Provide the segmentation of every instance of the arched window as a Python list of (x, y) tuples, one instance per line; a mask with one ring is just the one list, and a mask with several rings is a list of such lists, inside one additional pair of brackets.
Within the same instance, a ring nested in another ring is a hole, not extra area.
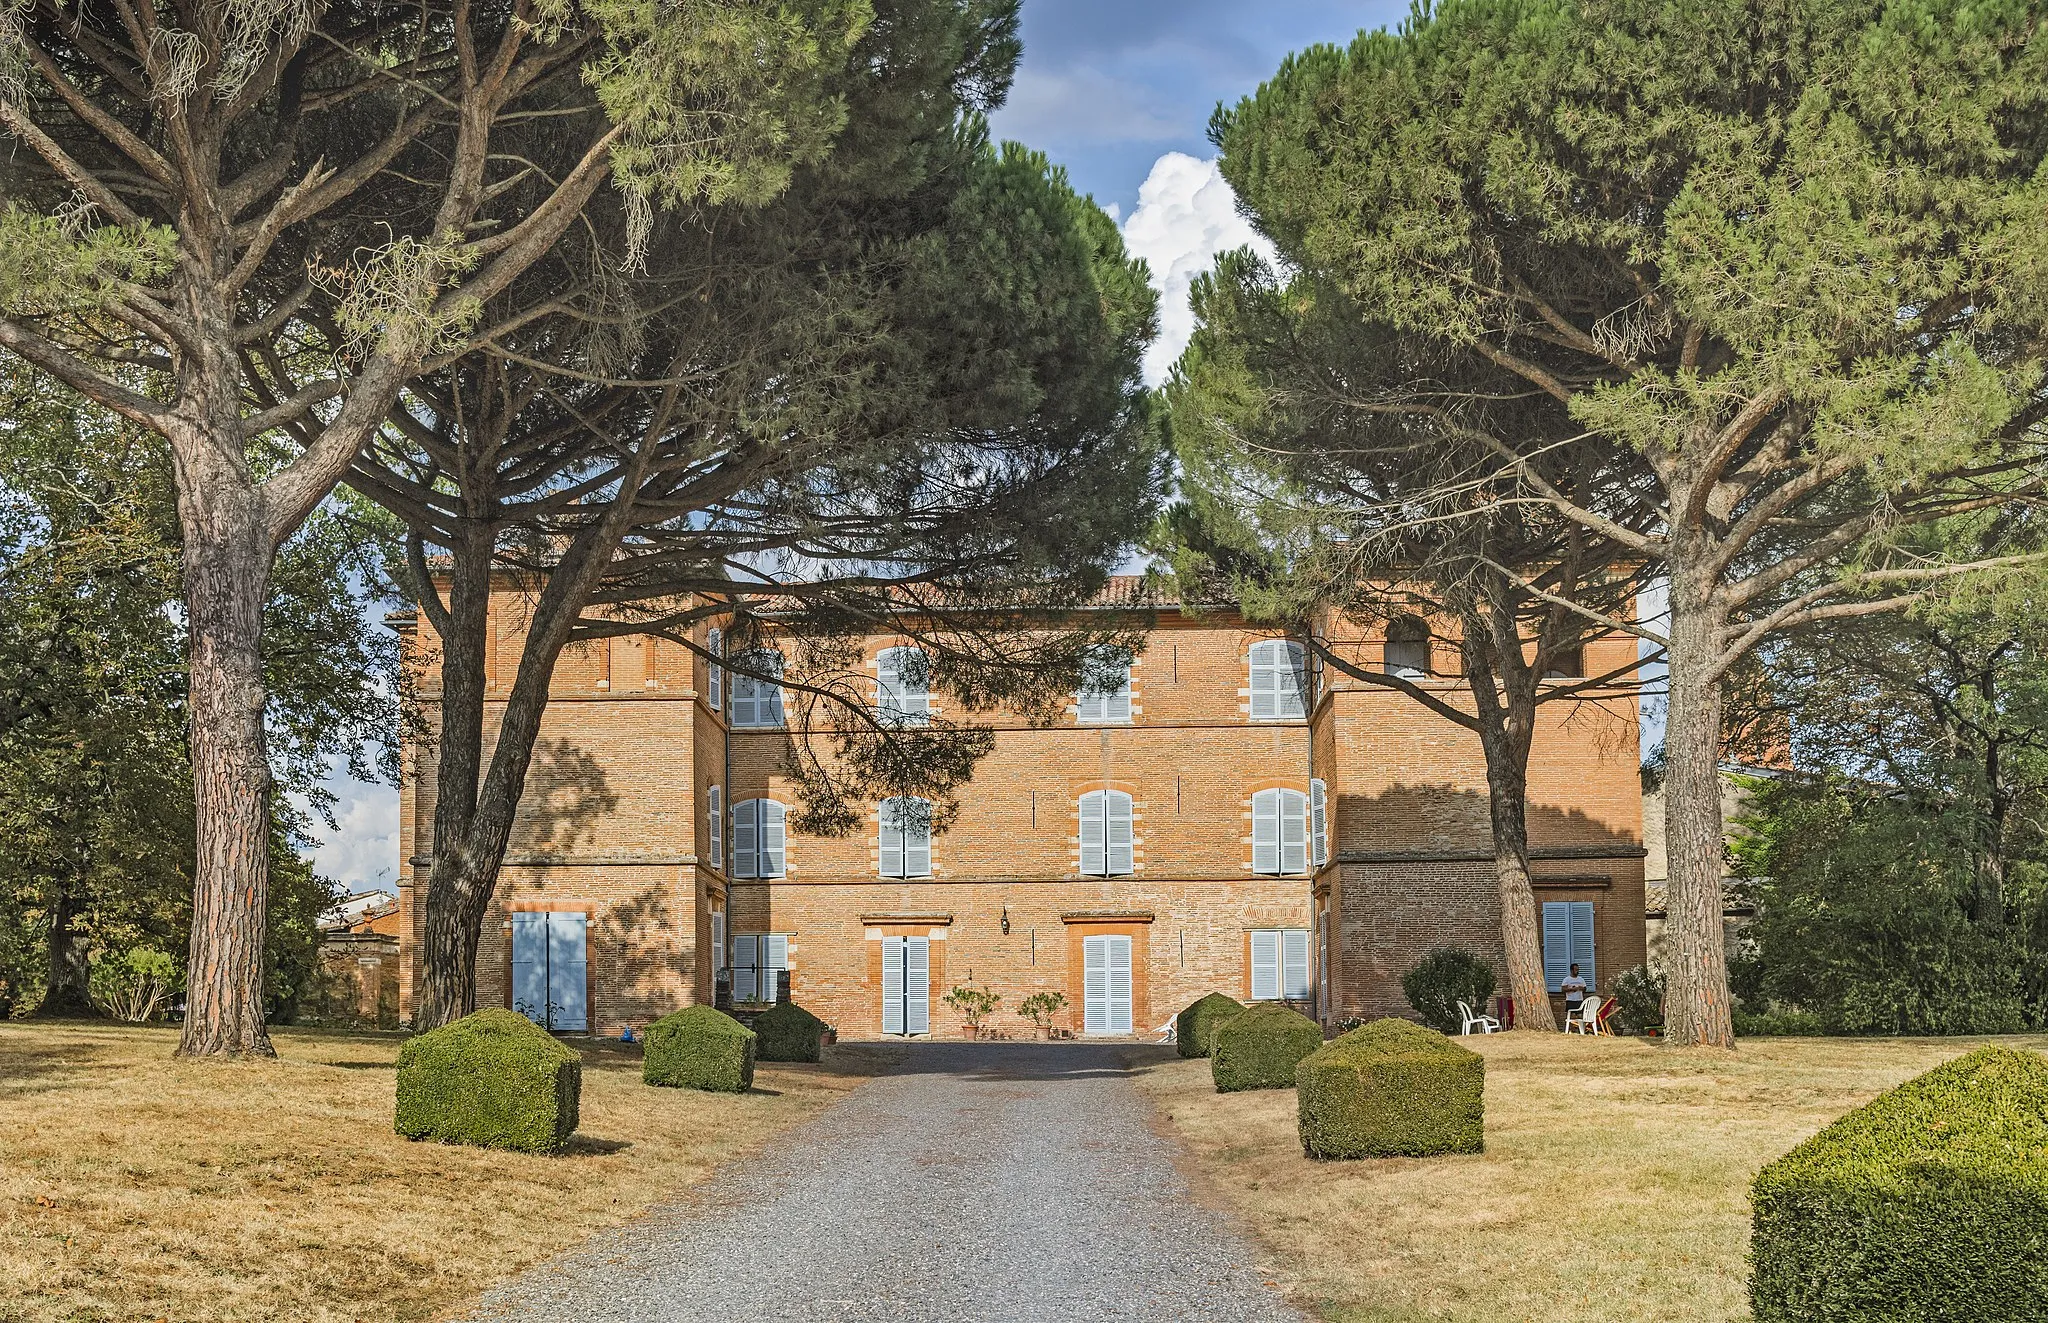
[(928, 725), (931, 706), (928, 661), (920, 649), (910, 646), (884, 648), (878, 655), (878, 677), (877, 712), (882, 721), (907, 726)]
[(1080, 873), (1093, 876), (1122, 876), (1134, 872), (1132, 797), (1123, 791), (1099, 790), (1085, 793), (1079, 799)]
[(1298, 644), (1283, 640), (1263, 640), (1253, 645), (1249, 654), (1250, 678), (1250, 715), (1253, 720), (1301, 719), (1305, 716), (1307, 684), (1303, 648)]
[(1426, 624), (1413, 616), (1403, 616), (1389, 623), (1384, 647), (1383, 672), (1407, 680), (1419, 680), (1429, 677), (1431, 662), (1431, 634)]
[[(736, 672), (732, 675), (732, 699), (731, 722), (734, 727), (778, 728), (784, 724), (782, 687), (774, 681)], [(747, 653), (737, 660), (749, 669), (767, 676), (779, 676), (782, 671), (782, 659), (779, 653), (764, 650)]]
[(722, 632), (716, 628), (711, 628), (706, 637), (706, 650), (709, 655), (707, 667), (707, 684), (709, 703), (712, 710), (717, 711), (722, 707), (723, 673), (724, 669), (719, 660), (722, 655)]
[(773, 878), (785, 876), (785, 807), (778, 802), (762, 798), (736, 802), (732, 808), (732, 876), (739, 878)]
[(885, 877), (906, 878), (931, 876), (932, 803), (920, 797), (893, 797), (882, 801), (879, 814), (880, 874)]
[(1086, 724), (1128, 724), (1132, 719), (1132, 659), (1129, 653), (1119, 648), (1101, 648), (1089, 659), (1081, 688), (1077, 695), (1077, 721)]
[(1264, 874), (1281, 875), (1307, 872), (1308, 863), (1306, 798), (1301, 791), (1289, 789), (1267, 789), (1253, 795), (1253, 872)]

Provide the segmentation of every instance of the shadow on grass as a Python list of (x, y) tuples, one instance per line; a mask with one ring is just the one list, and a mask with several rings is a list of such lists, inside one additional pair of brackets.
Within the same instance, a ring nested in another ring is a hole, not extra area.
[(578, 1133), (571, 1135), (561, 1152), (560, 1156), (567, 1157), (612, 1155), (633, 1147), (630, 1141), (599, 1138)]

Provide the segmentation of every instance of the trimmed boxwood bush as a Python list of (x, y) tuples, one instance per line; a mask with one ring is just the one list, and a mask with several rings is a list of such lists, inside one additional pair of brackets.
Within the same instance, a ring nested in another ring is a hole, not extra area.
[(708, 1005), (698, 1004), (656, 1020), (645, 1031), (643, 1080), (650, 1085), (739, 1093), (751, 1088), (756, 1057), (757, 1035), (734, 1018)]
[(1305, 1155), (1316, 1158), (1353, 1158), (1475, 1153), (1483, 1150), (1484, 1058), (1435, 1031), (1402, 1019), (1382, 1019), (1362, 1026), (1319, 1048), (1297, 1066), (1299, 1128)]
[(1758, 1323), (1828, 1320), (1832, 1323), (2036, 1323), (2048, 1320), (2048, 1058), (2032, 1052), (1987, 1046), (1917, 1077), (1849, 1113), (1760, 1172), (1753, 1184), (1751, 1308)]
[(559, 1152), (579, 1123), (581, 1057), (517, 1011), (489, 1008), (408, 1040), (401, 1049), (397, 1062), (395, 1130), (410, 1139), (459, 1143), (537, 1153)]
[(757, 1039), (755, 1054), (757, 1060), (779, 1062), (817, 1062), (820, 1058), (821, 1037), (827, 1027), (823, 1020), (792, 1002), (780, 1002), (755, 1019), (753, 1026)]
[(1220, 1024), (1245, 1010), (1243, 1005), (1222, 993), (1210, 993), (1193, 1002), (1180, 1013), (1176, 1020), (1176, 1044), (1179, 1055), (1184, 1058), (1205, 1058), (1211, 1055), (1213, 1036)]
[(1296, 1080), (1296, 1064), (1317, 1049), (1323, 1040), (1319, 1024), (1280, 1003), (1258, 1003), (1227, 1019), (1215, 1030), (1211, 1042), (1212, 1076), (1217, 1092), (1292, 1087)]

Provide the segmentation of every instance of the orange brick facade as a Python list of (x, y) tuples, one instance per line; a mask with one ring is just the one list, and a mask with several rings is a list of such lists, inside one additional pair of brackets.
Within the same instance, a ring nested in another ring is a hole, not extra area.
[[(960, 1022), (939, 998), (956, 983), (986, 985), (1004, 999), (991, 1024), (1014, 1033), (1030, 1029), (1016, 1009), (1034, 991), (1063, 992), (1067, 1028), (1082, 1030), (1084, 938), (1104, 934), (1130, 939), (1132, 1028), (1144, 1034), (1209, 990), (1249, 997), (1253, 930), (1306, 930), (1315, 969), (1305, 1008), (1326, 1018), (1408, 1013), (1398, 979), (1429, 947), (1451, 941), (1501, 961), (1483, 765), (1476, 737), (1396, 692), (1315, 676), (1303, 719), (1254, 720), (1248, 653), (1266, 635), (1216, 611), (1190, 617), (1166, 608), (1132, 668), (1130, 721), (1082, 725), (1073, 709), (1047, 727), (1000, 712), (965, 714), (998, 730), (995, 747), (960, 794), (960, 813), (931, 843), (930, 877), (882, 878), (879, 804), (861, 830), (841, 838), (787, 834), (782, 878), (735, 878), (711, 849), (708, 793), (717, 786), (723, 808), (763, 796), (793, 805), (784, 730), (730, 729), (731, 693), (714, 709), (706, 663), (674, 643), (627, 637), (565, 655), (479, 957), (478, 1003), (509, 1005), (511, 914), (524, 910), (576, 911), (588, 916), (587, 985), (591, 1029), (611, 1034), (712, 995), (714, 913), (727, 935), (783, 934), (793, 997), (852, 1039), (880, 1035), (884, 937), (929, 937), (931, 1032), (954, 1035)], [(1539, 899), (1593, 901), (1600, 982), (1643, 959), (1642, 849), (1635, 698), (1545, 704), (1533, 761), (1529, 807)], [(1308, 794), (1312, 777), (1327, 786), (1327, 861), (1281, 877), (1253, 872), (1253, 795), (1276, 788)], [(402, 808), (402, 1009), (409, 1016), (418, 972), (432, 814), (431, 759), (416, 748)], [(1080, 795), (1101, 788), (1131, 796), (1131, 871), (1112, 877), (1082, 875)], [(517, 599), (503, 594), (488, 675), (494, 698), (508, 691), (519, 640)], [(1604, 670), (1634, 645), (1625, 639), (1589, 648), (1588, 673)], [(435, 712), (431, 658), (415, 654), (430, 731)], [(1376, 636), (1345, 644), (1376, 665)], [(866, 650), (871, 674), (879, 650), (903, 640), (875, 637)], [(1459, 681), (1426, 681), (1458, 702)]]

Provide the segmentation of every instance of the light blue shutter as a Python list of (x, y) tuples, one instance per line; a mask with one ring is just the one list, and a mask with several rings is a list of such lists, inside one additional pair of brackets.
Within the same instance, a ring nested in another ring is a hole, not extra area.
[(1278, 790), (1257, 791), (1253, 797), (1253, 872), (1271, 874), (1280, 872), (1280, 799)]
[[(745, 800), (734, 804), (732, 811), (732, 876), (739, 878), (751, 878), (759, 876), (759, 857), (758, 800)], [(736, 694), (734, 703), (737, 709), (738, 699)]]
[(1112, 936), (1105, 939), (1107, 950), (1107, 1032), (1127, 1035), (1132, 1032), (1133, 1001), (1132, 945), (1130, 937)]
[(707, 633), (706, 648), (709, 658), (707, 665), (709, 704), (713, 711), (719, 710), (722, 704), (723, 670), (719, 660), (722, 654), (722, 632), (714, 627)]
[(895, 798), (883, 800), (879, 815), (879, 869), (882, 877), (905, 877), (904, 858), (904, 839), (905, 831), (900, 799)]
[(1080, 872), (1085, 875), (1098, 876), (1107, 875), (1107, 794), (1101, 791), (1093, 791), (1081, 795), (1079, 803)]
[(1111, 723), (1129, 723), (1132, 719), (1132, 687), (1130, 662), (1126, 660), (1123, 667), (1120, 683), (1105, 699), (1104, 720)]
[(758, 940), (755, 935), (743, 934), (734, 936), (733, 999), (737, 1002), (751, 1002), (756, 1000), (758, 995)]
[(887, 935), (883, 939), (883, 999), (882, 1032), (888, 1035), (900, 1035), (904, 1033), (904, 990), (905, 938)]
[(1285, 1000), (1306, 1001), (1312, 995), (1309, 965), (1309, 935), (1307, 930), (1283, 930), (1282, 935), (1282, 995)]
[(924, 657), (919, 649), (912, 647), (895, 647), (882, 650), (878, 655), (878, 708), (881, 715), (905, 725), (923, 725), (928, 722), (930, 709), (929, 677)]
[(587, 940), (586, 917), (583, 913), (556, 912), (547, 915), (550, 1029), (583, 1032), (589, 1029), (587, 999)]
[(1570, 940), (1571, 960), (1579, 964), (1581, 977), (1586, 981), (1589, 989), (1596, 989), (1594, 907), (1593, 902), (1571, 902), (1570, 907)]
[(1553, 993), (1561, 991), (1563, 980), (1569, 975), (1569, 966), (1572, 961), (1571, 944), (1571, 905), (1567, 902), (1544, 902), (1542, 908), (1543, 954), (1545, 977), (1548, 990)]
[(723, 847), (723, 825), (724, 819), (721, 788), (715, 784), (708, 788), (706, 800), (708, 835), (708, 856), (710, 865), (714, 870), (723, 871), (727, 868)]
[(1311, 841), (1313, 853), (1312, 862), (1318, 868), (1328, 862), (1327, 805), (1326, 783), (1321, 779), (1312, 779), (1310, 785), (1310, 817)]
[(1125, 876), (1134, 872), (1133, 824), (1133, 802), (1129, 794), (1118, 791), (1105, 792), (1105, 865), (1104, 872), (1106, 876)]
[(1304, 651), (1299, 644), (1285, 643), (1280, 645), (1279, 662), (1282, 668), (1278, 680), (1280, 691), (1279, 715), (1288, 718), (1303, 718), (1306, 714), (1306, 700), (1308, 685)]
[(1267, 641), (1255, 644), (1250, 651), (1250, 717), (1255, 720), (1275, 719), (1279, 714), (1278, 672), (1274, 650), (1279, 646), (1275, 643)]
[(930, 802), (913, 796), (910, 802), (911, 814), (903, 829), (903, 877), (925, 877), (931, 874), (931, 843), (933, 814)]
[(544, 1027), (547, 1021), (547, 917), (544, 913), (516, 912), (511, 915), (512, 935), (512, 1008)]
[(788, 968), (788, 937), (784, 934), (768, 934), (759, 938), (758, 947), (762, 968), (760, 1000), (766, 1002), (778, 1001), (780, 994), (780, 973)]
[(759, 800), (759, 841), (760, 865), (758, 876), (766, 878), (782, 877), (785, 873), (785, 807), (778, 802), (771, 800)]
[(930, 1033), (929, 1008), (929, 937), (913, 937), (905, 939), (903, 980), (904, 984), (904, 1033), (916, 1035)]
[(1281, 790), (1277, 794), (1279, 808), (1280, 864), (1278, 871), (1285, 874), (1296, 874), (1307, 871), (1307, 824), (1305, 799), (1301, 791)]
[[(771, 681), (761, 683), (757, 701), (760, 724), (769, 727), (781, 727), (785, 721), (782, 686)], [(762, 657), (762, 668), (770, 675), (778, 677), (783, 673), (783, 659), (779, 653), (769, 652)]]
[(1099, 1034), (1109, 1031), (1109, 963), (1108, 940), (1105, 936), (1084, 937), (1084, 1033)]
[(1280, 995), (1280, 952), (1279, 933), (1275, 931), (1253, 931), (1251, 935), (1251, 998), (1256, 1001), (1277, 1000)]

